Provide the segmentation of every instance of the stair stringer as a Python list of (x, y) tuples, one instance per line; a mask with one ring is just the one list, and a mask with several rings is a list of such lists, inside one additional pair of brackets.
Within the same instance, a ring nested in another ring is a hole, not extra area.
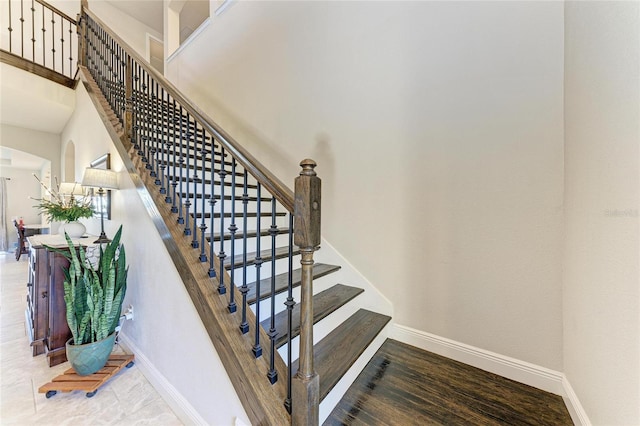
[[(109, 118), (113, 113), (105, 108), (104, 98), (86, 68), (79, 67), (81, 80), (102, 120), (125, 167), (174, 264), (212, 342), (222, 362), (251, 423), (257, 425), (286, 424), (290, 423), (290, 417), (285, 408), (283, 402), (286, 396), (286, 368), (280, 356), (276, 355), (276, 366), (281, 378), (272, 386), (266, 378), (266, 373), (269, 369), (268, 354), (257, 359), (252, 356), (251, 349), (255, 318), (250, 310), (247, 311), (247, 319), (250, 325), (250, 332), (243, 335), (238, 332), (238, 316), (228, 314), (226, 297), (218, 295), (216, 291), (217, 279), (208, 277), (208, 264), (203, 264), (194, 256), (189, 237), (185, 237), (181, 228), (175, 224), (175, 217), (171, 210), (171, 206), (164, 201), (164, 196), (145, 171), (144, 166), (122, 133)], [(266, 343), (268, 336), (261, 330), (261, 337)]]

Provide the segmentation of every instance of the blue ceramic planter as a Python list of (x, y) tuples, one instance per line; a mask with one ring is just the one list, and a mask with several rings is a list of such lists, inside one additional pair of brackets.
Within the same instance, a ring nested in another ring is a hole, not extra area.
[(112, 334), (100, 341), (79, 345), (72, 345), (72, 339), (66, 342), (66, 350), (67, 358), (71, 365), (78, 375), (84, 376), (92, 374), (100, 370), (106, 363), (113, 348), (115, 340), (115, 333)]

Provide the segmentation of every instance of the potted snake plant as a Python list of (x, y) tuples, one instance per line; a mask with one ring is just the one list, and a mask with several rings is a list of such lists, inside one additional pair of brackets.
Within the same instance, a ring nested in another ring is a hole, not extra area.
[(128, 269), (124, 247), (120, 242), (122, 227), (121, 225), (112, 241), (100, 247), (100, 254), (97, 264), (92, 263), (83, 247), (75, 247), (69, 236), (65, 235), (69, 248), (69, 252), (62, 252), (70, 261), (69, 268), (64, 269), (64, 296), (67, 322), (73, 336), (66, 344), (67, 357), (73, 369), (80, 375), (93, 374), (102, 368), (107, 362), (115, 341), (115, 330), (118, 324), (125, 294)]

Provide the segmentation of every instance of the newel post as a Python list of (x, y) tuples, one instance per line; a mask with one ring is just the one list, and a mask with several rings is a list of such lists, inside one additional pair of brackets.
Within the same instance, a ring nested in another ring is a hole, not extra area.
[(87, 67), (87, 39), (86, 41), (87, 32), (85, 14), (85, 9), (88, 9), (88, 0), (81, 0), (81, 11), (76, 21), (77, 22), (78, 40), (78, 63), (83, 66)]
[(300, 164), (302, 170), (299, 177), (295, 178), (295, 189), (294, 212), (295, 219), (294, 230), (294, 244), (300, 248), (301, 256), (302, 273), (300, 309), (300, 335), (299, 368), (292, 381), (292, 408), (291, 421), (293, 425), (319, 425), (319, 377), (314, 369), (313, 340), (313, 253), (320, 244), (321, 194), (321, 181), (314, 170), (316, 164), (313, 160), (305, 159)]

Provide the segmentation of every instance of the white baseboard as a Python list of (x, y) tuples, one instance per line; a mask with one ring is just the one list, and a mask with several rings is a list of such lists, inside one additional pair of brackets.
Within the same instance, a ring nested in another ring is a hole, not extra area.
[(469, 345), (408, 327), (396, 324), (391, 337), (400, 341), (417, 347), (490, 372), (558, 395), (563, 395), (563, 388), (562, 384), (563, 374), (559, 372)]
[(126, 351), (134, 354), (136, 364), (142, 373), (164, 400), (169, 405), (176, 415), (184, 424), (195, 425), (207, 425), (207, 423), (192, 406), (155, 367), (150, 361), (139, 349), (124, 333), (119, 333), (119, 343)]
[(563, 398), (573, 421), (575, 425), (580, 426), (591, 426), (592, 424), (567, 378), (563, 374), (563, 383), (564, 393)]

